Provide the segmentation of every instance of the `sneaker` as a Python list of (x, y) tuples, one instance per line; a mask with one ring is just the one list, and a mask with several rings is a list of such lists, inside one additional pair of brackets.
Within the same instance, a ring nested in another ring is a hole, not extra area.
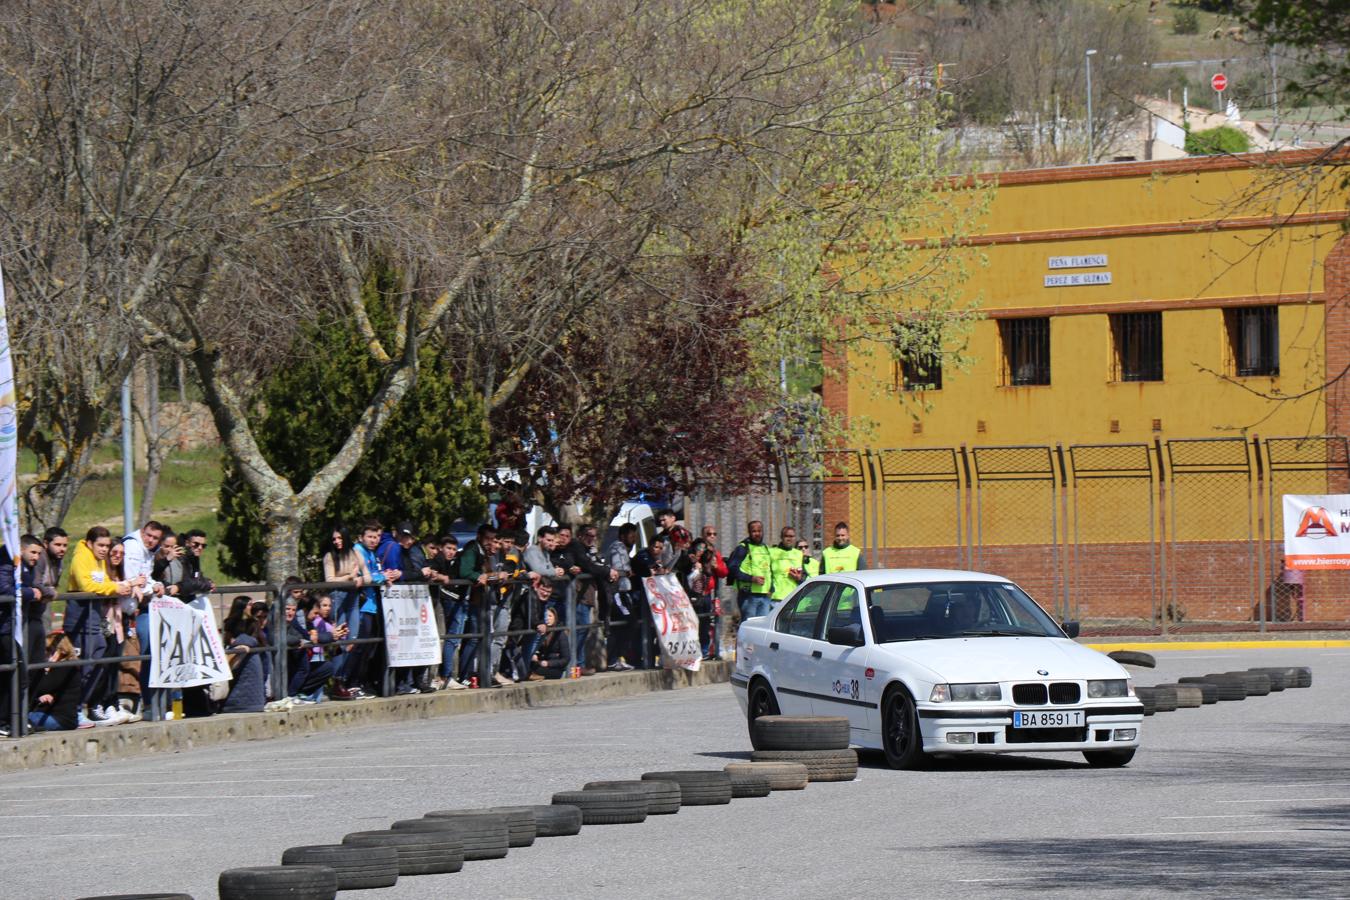
[(395, 692), (395, 696), (414, 695), (421, 693), (421, 691), (416, 687), (410, 684), (405, 684), (405, 685), (398, 687)]
[(0, 737), (7, 738), (11, 737), (11, 733), (10, 729), (8, 725), (0, 725)]
[(95, 727), (95, 723), (86, 716), (84, 712), (78, 712), (77, 721), (77, 729), (86, 729)]
[(442, 690), (447, 688), (447, 679), (437, 676), (431, 683), (432, 690)]
[(444, 689), (449, 690), (463, 690), (467, 689), (467, 685), (460, 682), (452, 678), (445, 680)]
[(127, 712), (127, 716), (126, 723), (128, 724), (137, 723), (143, 721), (143, 714), (138, 711), (134, 712)]
[(120, 708), (106, 707), (104, 710), (116, 719), (116, 724), (126, 724), (132, 722), (132, 713), (128, 710)]
[(634, 669), (634, 667), (627, 663), (622, 657), (609, 668), (613, 671), (630, 671)]
[(97, 727), (102, 727), (120, 724), (120, 719), (108, 714), (103, 707), (96, 706), (90, 709), (89, 719)]
[(296, 695), (286, 699), (299, 707), (301, 705), (314, 705), (316, 701), (305, 696), (301, 695)]
[(336, 701), (349, 701), (357, 699), (355, 692), (341, 687), (335, 687), (331, 694), (331, 698)]
[(501, 686), (509, 686), (514, 683), (511, 679), (499, 672), (494, 675), (494, 684)]
[(537, 673), (534, 673), (528, 676), (528, 681), (532, 682), (543, 681), (547, 680), (545, 676)]

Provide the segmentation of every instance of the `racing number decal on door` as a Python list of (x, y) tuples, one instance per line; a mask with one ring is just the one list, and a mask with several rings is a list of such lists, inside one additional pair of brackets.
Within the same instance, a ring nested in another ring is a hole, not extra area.
[(838, 696), (847, 697), (856, 700), (860, 698), (860, 684), (858, 680), (854, 679), (848, 680), (837, 679), (831, 684), (831, 689), (834, 694)]

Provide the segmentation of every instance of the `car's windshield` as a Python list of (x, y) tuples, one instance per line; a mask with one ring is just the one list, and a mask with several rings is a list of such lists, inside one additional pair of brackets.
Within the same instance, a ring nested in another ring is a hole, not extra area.
[(868, 590), (869, 614), (874, 640), (878, 643), (941, 638), (991, 636), (1039, 636), (1064, 637), (1057, 625), (1028, 595), (1010, 583), (949, 581), (941, 582), (896, 584), (873, 587)]

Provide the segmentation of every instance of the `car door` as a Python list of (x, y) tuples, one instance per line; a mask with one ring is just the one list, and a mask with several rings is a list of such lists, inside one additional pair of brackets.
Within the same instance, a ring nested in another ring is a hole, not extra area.
[(781, 712), (786, 715), (811, 715), (813, 682), (817, 661), (810, 656), (821, 614), (836, 585), (831, 582), (820, 582), (804, 586), (786, 600), (775, 621), (774, 631), (770, 635), (766, 654), (774, 680)]
[(812, 699), (813, 715), (847, 716), (855, 742), (860, 738), (859, 732), (874, 730), (877, 701), (875, 682), (866, 675), (869, 647), (828, 641), (831, 626), (857, 626), (858, 633), (862, 635), (862, 594), (854, 585), (843, 583), (828, 602), (817, 636), (812, 640), (808, 653), (808, 661), (814, 665), (812, 680), (815, 686)]

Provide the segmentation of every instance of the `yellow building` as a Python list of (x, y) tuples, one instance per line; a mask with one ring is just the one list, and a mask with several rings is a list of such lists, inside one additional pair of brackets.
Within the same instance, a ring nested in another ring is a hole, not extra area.
[[(1281, 153), (1274, 171), (1266, 157), (1206, 158), (1026, 171), (990, 176), (996, 185), (989, 212), (970, 242), (986, 257), (966, 285), (986, 317), (974, 324), (964, 351), (974, 361), (965, 369), (913, 360), (898, 366), (882, 356), (849, 359), (845, 411), (876, 423), (876, 445), (886, 447), (995, 443), (1150, 441), (1157, 436), (1201, 437), (1250, 433), (1295, 435), (1333, 433), (1320, 386), (1350, 361), (1342, 330), (1326, 328), (1328, 269), (1348, 265), (1344, 230), (1347, 191), (1334, 189), (1338, 173), (1308, 168), (1314, 153)], [(897, 403), (896, 391), (916, 391), (923, 407), (916, 420)], [(838, 383), (826, 386), (826, 400), (838, 409), (845, 395)]]

